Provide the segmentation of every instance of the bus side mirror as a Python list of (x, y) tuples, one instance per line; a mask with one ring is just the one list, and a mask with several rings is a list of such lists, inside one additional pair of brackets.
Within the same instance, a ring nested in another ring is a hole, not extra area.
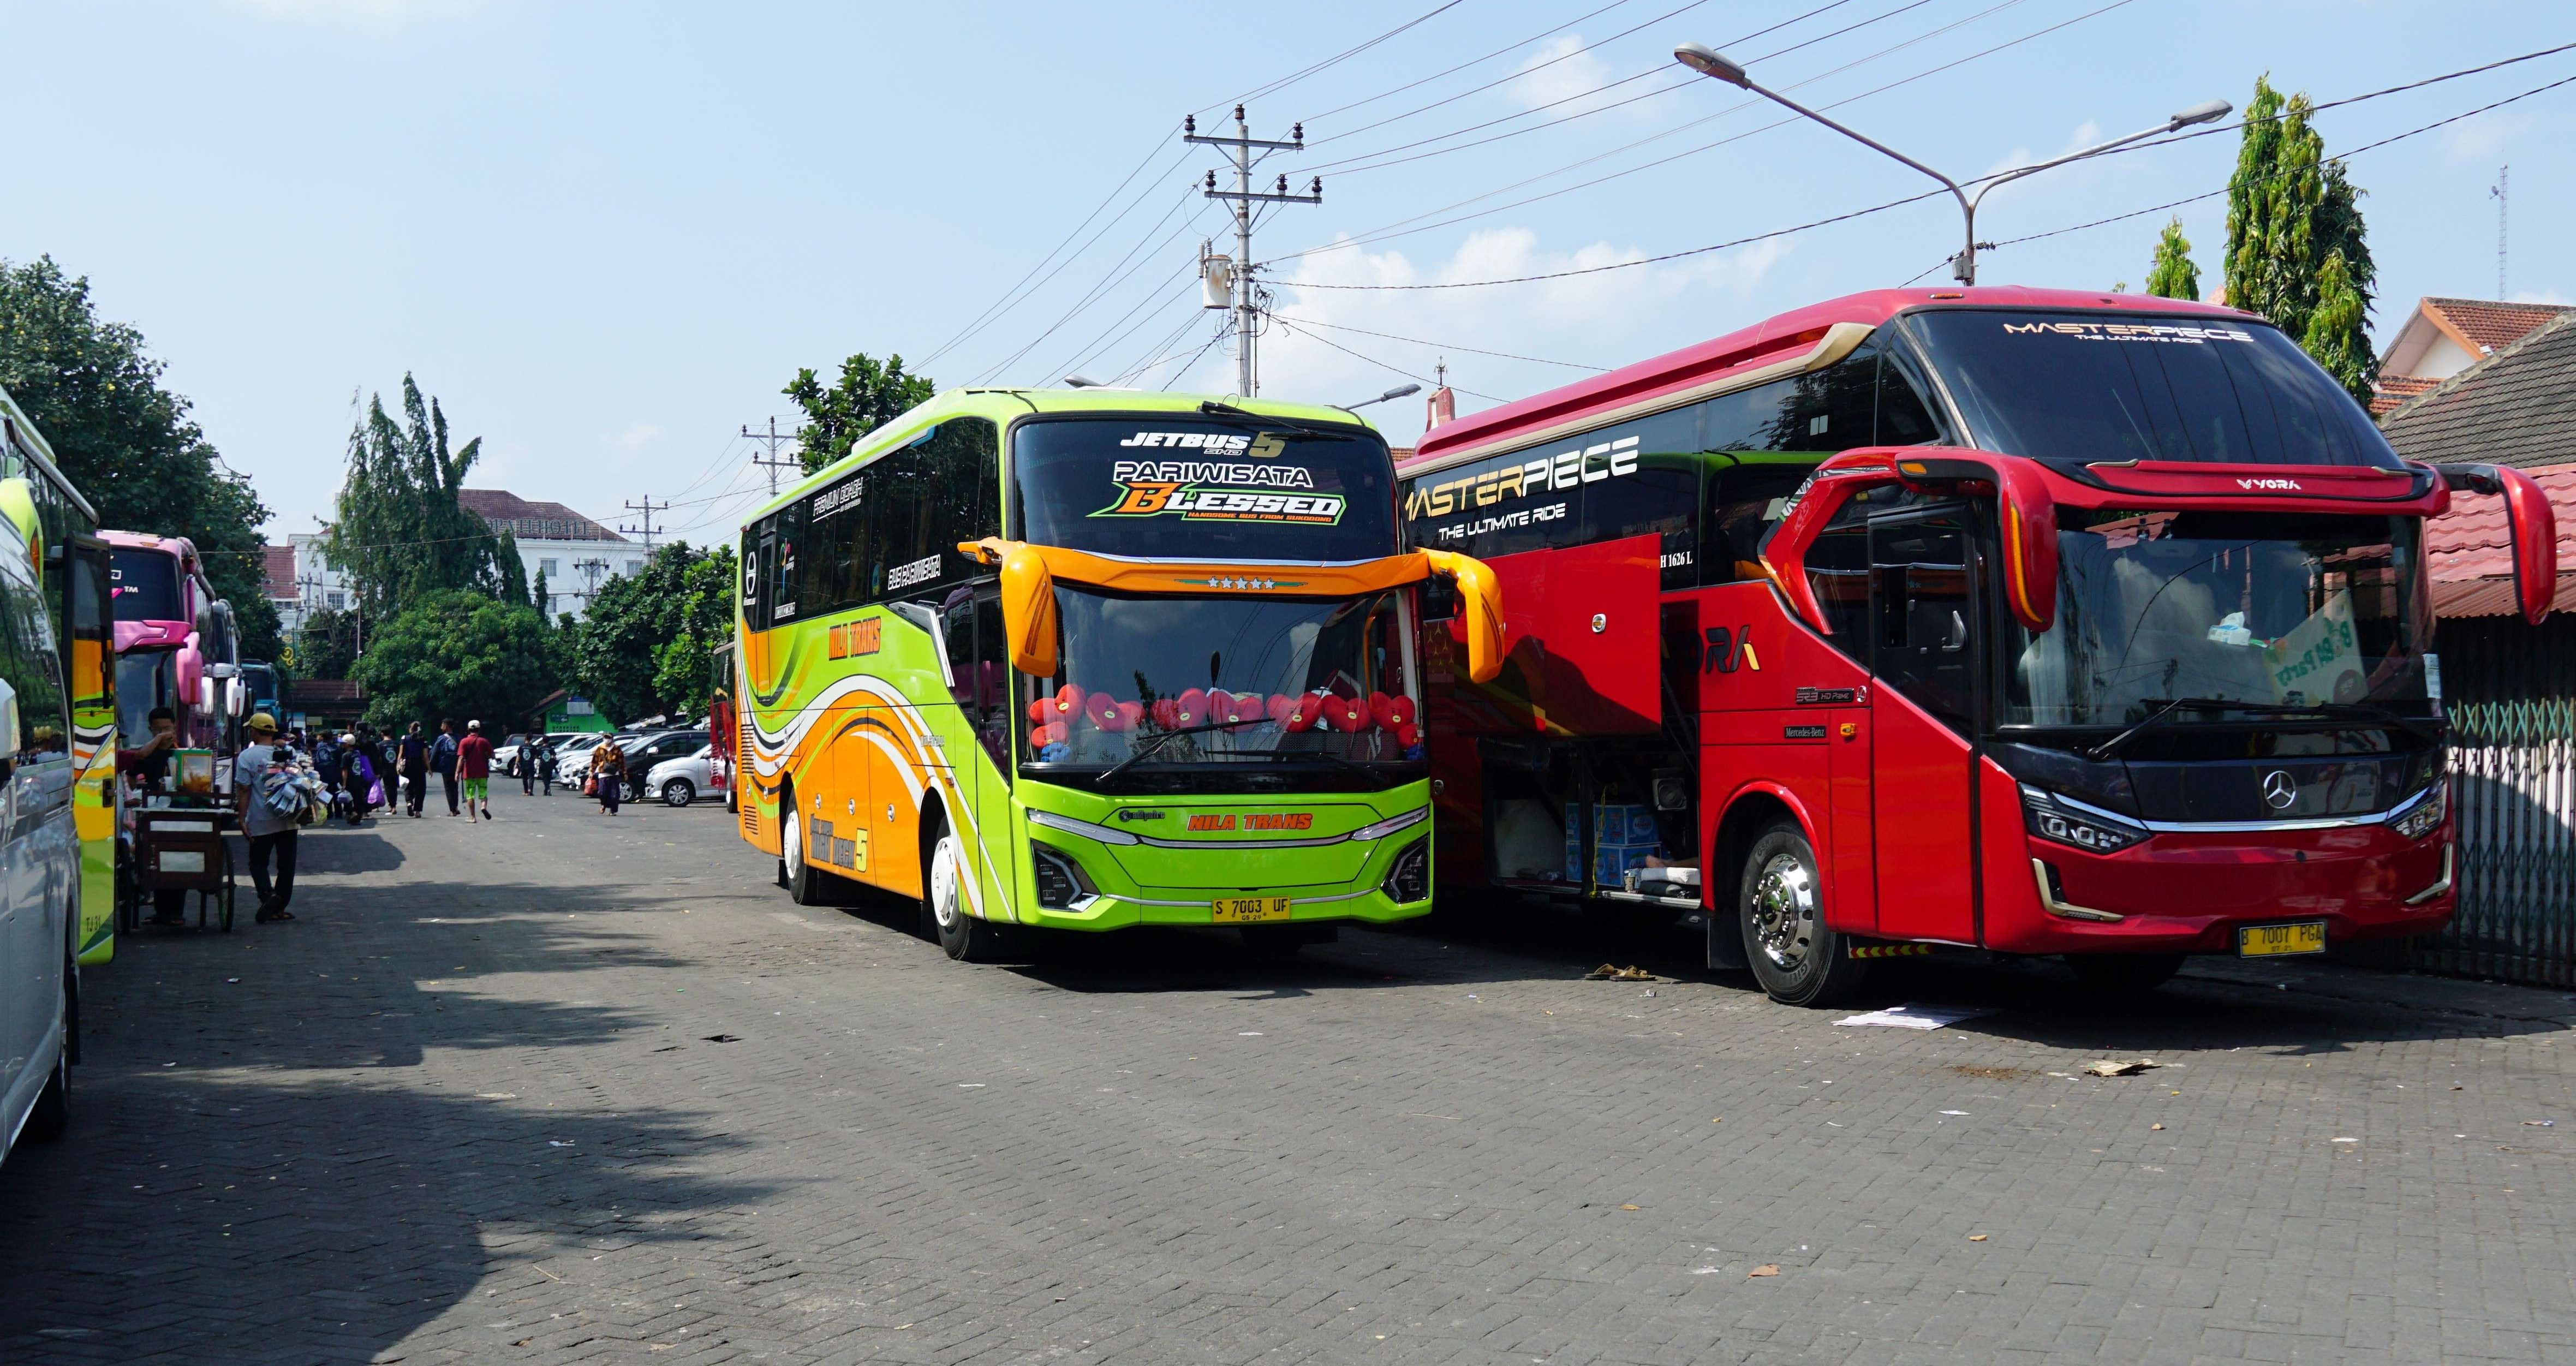
[(202, 654), (193, 642), (182, 646), (177, 653), (176, 663), (178, 700), (182, 705), (193, 707), (199, 705), (203, 696), (204, 662)]
[(1962, 485), (1983, 485), (1992, 490), (1997, 500), (2004, 595), (2015, 620), (2033, 633), (2045, 633), (2053, 624), (2059, 573), (2055, 499), (2035, 469), (2025, 461), (1977, 452), (1928, 454), (1911, 447), (1894, 453), (1893, 470), (1908, 485), (1952, 490)]
[(1051, 573), (1040, 550), (1021, 544), (1011, 549), (1002, 559), (1000, 603), (1006, 629), (1010, 661), (1016, 670), (1040, 678), (1052, 677), (1058, 672), (1057, 640), (1059, 625)]
[(1433, 571), (1451, 576), (1460, 598), (1458, 624), (1466, 645), (1468, 677), (1476, 683), (1488, 683), (1500, 674), (1505, 655), (1505, 637), (1500, 587), (1492, 570), (1480, 561), (1460, 553), (1427, 550), (1423, 552)]
[(2515, 579), (2517, 604), (2528, 623), (2538, 625), (2548, 617), (2555, 596), (2557, 569), (2555, 514), (2538, 482), (2518, 468), (2479, 464), (2445, 464), (2434, 466), (2450, 489), (2502, 495)]

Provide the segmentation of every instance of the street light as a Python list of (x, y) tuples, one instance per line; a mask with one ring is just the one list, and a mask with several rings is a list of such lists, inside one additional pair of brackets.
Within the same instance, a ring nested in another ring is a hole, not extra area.
[(1346, 405), (1341, 405), (1345, 411), (1355, 411), (1359, 408), (1408, 396), (1420, 392), (1422, 386), (1416, 382), (1389, 389), (1377, 397)]
[(1705, 45), (1687, 42), (1674, 50), (1676, 60), (1699, 73), (1762, 96), (1935, 179), (1948, 189), (1962, 210), (1966, 238), (1961, 253), (1953, 259), (1954, 277), (1965, 285), (1976, 283), (1975, 213), (1984, 196), (1997, 185), (2187, 127), (2214, 122), (2232, 112), (2232, 104), (2214, 99), (2178, 112), (2159, 125), (2041, 163), (2015, 169), (1987, 179), (1972, 198), (1958, 182), (1936, 170), (1753, 81), (1744, 67)]

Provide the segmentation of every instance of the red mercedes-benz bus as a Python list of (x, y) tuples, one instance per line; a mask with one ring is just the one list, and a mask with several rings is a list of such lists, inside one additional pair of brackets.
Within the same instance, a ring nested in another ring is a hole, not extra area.
[(1986, 288), (1873, 291), (1789, 313), (1731, 335), (1431, 429), (1399, 473), (1412, 543), (1483, 559), (1505, 588), (1508, 665), (1488, 686), (1439, 668), (1447, 631), (1428, 627), (1429, 721), (1443, 883), (1662, 908), (1704, 922), (1711, 966), (1747, 966), (1776, 999), (1819, 1006), (1850, 996), (1873, 959), (1953, 947), (2060, 956), (2102, 988), (2149, 988), (2194, 953), (2287, 954), (2439, 927), (2454, 907), (2441, 677), (2432, 641), (2420, 526), (2463, 486), (2505, 495), (2525, 615), (2545, 615), (2555, 574), (2552, 518), (2536, 484), (2510, 468), (2414, 465), (2397, 457), (2359, 406), (2290, 340), (2260, 318), (2215, 306), (2126, 295)]

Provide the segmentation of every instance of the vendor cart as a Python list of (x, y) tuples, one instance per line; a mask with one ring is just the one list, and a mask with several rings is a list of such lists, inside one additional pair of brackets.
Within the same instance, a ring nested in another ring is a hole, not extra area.
[(195, 892), (196, 928), (216, 927), (228, 933), (233, 925), (236, 873), (226, 832), (237, 825), (235, 813), (218, 807), (144, 807), (133, 812), (131, 875), (120, 909), (121, 931), (135, 931), (156, 891), (177, 890)]

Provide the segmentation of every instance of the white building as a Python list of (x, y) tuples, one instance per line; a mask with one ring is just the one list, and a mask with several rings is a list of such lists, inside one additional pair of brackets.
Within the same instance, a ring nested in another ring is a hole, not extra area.
[[(549, 619), (563, 613), (582, 616), (589, 597), (610, 579), (641, 572), (648, 550), (560, 503), (527, 500), (503, 490), (460, 489), (459, 505), (483, 518), (496, 535), (505, 530), (513, 535), (526, 577), (532, 586), (541, 571), (546, 579)], [(278, 602), (285, 630), (291, 634), (311, 611), (348, 609), (356, 597), (345, 576), (329, 565), (317, 533), (295, 533), (288, 537), (297, 602)]]

